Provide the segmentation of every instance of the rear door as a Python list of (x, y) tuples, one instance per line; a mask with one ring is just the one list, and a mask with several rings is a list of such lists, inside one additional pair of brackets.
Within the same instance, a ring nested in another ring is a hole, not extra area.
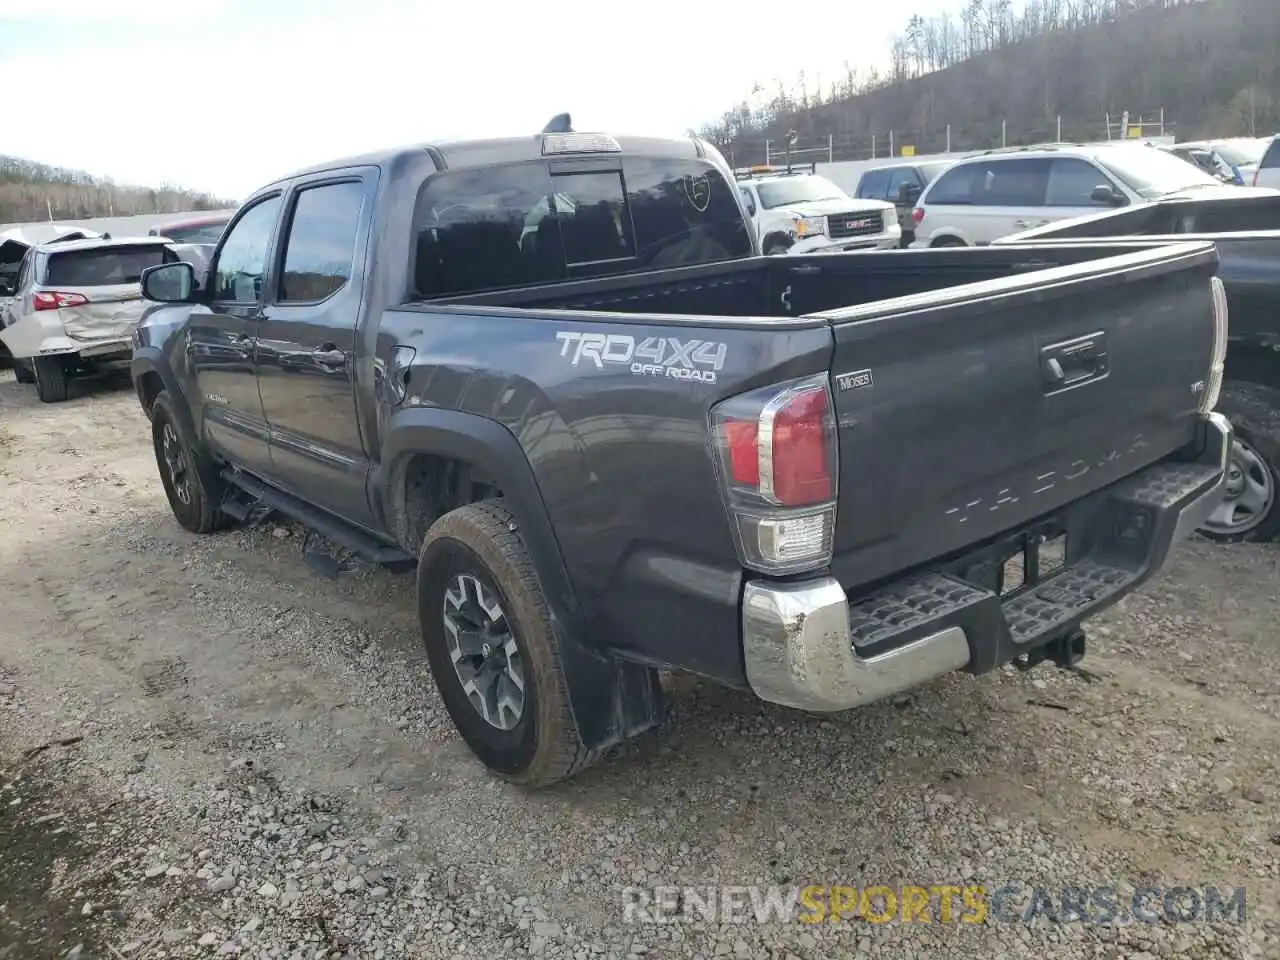
[(364, 284), (363, 263), (375, 175), (369, 171), (305, 182), (293, 191), (284, 223), (274, 280), (267, 296), (257, 334), (258, 387), (269, 432), (273, 474), (286, 479), (293, 492), (353, 522), (367, 525), (372, 519), (365, 485), (370, 463), (364, 449), (355, 404), (354, 374), (356, 335)]
[[(1193, 439), (1197, 417), (1197, 384), (1204, 380), (1211, 360), (1214, 320), (1210, 279), (1218, 263), (1211, 244), (1178, 244), (1122, 253), (1099, 246), (1099, 259), (822, 314), (833, 321), (835, 340), (832, 387), (841, 435), (836, 567), (843, 582), (868, 582), (984, 540), (1060, 508), (1153, 462)], [(1028, 260), (1026, 249), (993, 247), (986, 255), (1007, 254), (1010, 266)], [(1067, 376), (1060, 380), (1051, 361)]]
[(936, 243), (940, 237), (954, 236), (971, 245), (986, 245), (1000, 237), (1027, 228), (1020, 225), (1035, 222), (1042, 212), (1048, 176), (1048, 163), (1044, 159), (995, 156), (985, 160), (960, 164), (942, 173), (923, 197), (924, 218), (915, 230), (917, 237)]
[(975, 244), (984, 245), (1011, 233), (1030, 228), (1045, 221), (1045, 200), (1052, 160), (1041, 157), (1002, 158), (992, 163), (975, 184), (974, 206), (984, 214), (974, 228), (972, 239)]

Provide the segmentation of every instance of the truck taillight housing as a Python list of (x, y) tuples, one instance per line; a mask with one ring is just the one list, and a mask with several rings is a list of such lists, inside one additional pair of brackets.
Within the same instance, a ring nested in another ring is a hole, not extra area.
[(925, 217), (925, 211), (923, 207), (914, 207), (911, 216), (914, 225), (920, 225)]
[(1213, 307), (1213, 351), (1205, 387), (1200, 400), (1199, 409), (1200, 413), (1208, 413), (1214, 410), (1218, 401), (1224, 376), (1224, 367), (1228, 341), (1228, 304), (1224, 285), (1219, 277), (1215, 276), (1210, 279)]
[(734, 540), (743, 566), (765, 573), (790, 574), (824, 566), (830, 561), (835, 527), (838, 478), (838, 445), (834, 406), (826, 374), (766, 387), (730, 398), (712, 408), (711, 432)]
[(81, 294), (51, 291), (33, 293), (32, 299), (33, 310), (37, 311), (54, 310), (65, 307), (81, 306), (88, 302), (87, 297)]

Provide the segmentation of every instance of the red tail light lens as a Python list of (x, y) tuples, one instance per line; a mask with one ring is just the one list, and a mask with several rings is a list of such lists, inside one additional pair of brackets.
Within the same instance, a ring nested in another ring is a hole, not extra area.
[(918, 226), (922, 222), (925, 217), (925, 211), (923, 207), (915, 207), (912, 212), (912, 220), (914, 224)]
[(54, 310), (65, 307), (81, 306), (88, 302), (87, 297), (81, 294), (51, 291), (33, 293), (33, 307), (34, 311)]
[(713, 410), (711, 425), (725, 487), (725, 496), (743, 565), (771, 573), (796, 572), (826, 563), (830, 559), (836, 509), (838, 455), (834, 408), (825, 374), (755, 391), (725, 400)]
[(829, 445), (835, 440), (825, 429), (831, 413), (825, 381), (822, 386), (809, 388), (793, 395), (772, 414), (770, 459), (772, 468), (770, 474), (761, 476), (761, 493), (787, 506), (807, 506), (830, 501), (834, 492)]

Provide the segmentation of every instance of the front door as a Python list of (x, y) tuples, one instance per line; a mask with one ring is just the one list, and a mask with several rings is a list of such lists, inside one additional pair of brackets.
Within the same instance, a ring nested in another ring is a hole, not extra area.
[(1058, 157), (1052, 159), (1046, 187), (1045, 206), (1033, 223), (1034, 226), (1100, 213), (1113, 208), (1110, 204), (1092, 198), (1093, 191), (1100, 186), (1110, 187), (1117, 195), (1124, 196), (1110, 177), (1091, 162), (1077, 157)]
[(186, 328), (186, 350), (198, 393), (194, 406), (200, 413), (198, 426), (206, 443), (235, 464), (259, 475), (270, 472), (269, 436), (258, 387), (254, 350), (269, 271), (272, 242), (283, 203), (279, 193), (256, 201), (232, 222), (209, 273), (208, 300), (192, 309)]
[(292, 193), (287, 231), (282, 237), (282, 268), (267, 297), (257, 342), (259, 387), (270, 434), (273, 472), (287, 490), (352, 522), (368, 526), (373, 521), (365, 486), (370, 464), (364, 448), (356, 407), (354, 377), (368, 215), (362, 217), (362, 206), (372, 202), (373, 175), (368, 173), (348, 179), (306, 183)]

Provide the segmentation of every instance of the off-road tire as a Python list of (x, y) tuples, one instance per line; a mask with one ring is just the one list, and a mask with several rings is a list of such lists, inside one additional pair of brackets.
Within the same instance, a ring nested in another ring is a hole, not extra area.
[(68, 360), (61, 356), (44, 356), (34, 358), (32, 363), (38, 398), (45, 403), (55, 403), (67, 401), (70, 393), (71, 371)]
[[(421, 631), (430, 667), (442, 700), (462, 738), (486, 767), (508, 780), (531, 787), (547, 786), (578, 773), (597, 758), (583, 746), (573, 714), (548, 604), (512, 514), (498, 498), (459, 507), (436, 520), (426, 534), (419, 558), (417, 591)], [(524, 665), (524, 705), (519, 721), (508, 731), (489, 725), (467, 698), (450, 657), (445, 637), (444, 614), (445, 592), (460, 573), (477, 576), (496, 593)]]
[[(162, 390), (154, 400), (150, 411), (153, 443), (157, 467), (166, 496), (176, 519), (183, 528), (195, 534), (209, 534), (230, 526), (234, 519), (221, 511), (220, 506), (223, 491), (220, 485), (212, 484), (209, 479), (210, 469), (202, 466), (197, 449), (184, 429), (168, 392)], [(164, 456), (164, 435), (166, 427), (171, 427), (176, 436), (185, 464), (189, 496), (186, 502), (181, 499)]]
[[(1224, 382), (1216, 409), (1229, 419), (1236, 434), (1248, 444), (1265, 462), (1271, 473), (1273, 486), (1280, 492), (1280, 388), (1236, 379), (1229, 379)], [(1280, 496), (1278, 496), (1265, 516), (1257, 525), (1242, 533), (1215, 532), (1203, 527), (1198, 531), (1205, 537), (1223, 543), (1248, 541), (1269, 542), (1280, 536)]]

